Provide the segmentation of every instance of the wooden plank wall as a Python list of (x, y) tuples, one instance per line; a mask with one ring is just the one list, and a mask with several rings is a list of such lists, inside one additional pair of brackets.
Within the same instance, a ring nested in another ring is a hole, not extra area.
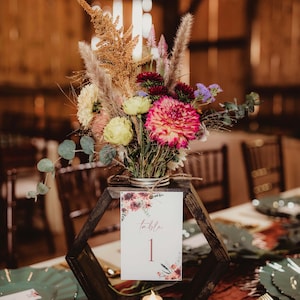
[[(256, 130), (264, 130), (275, 131), (280, 130), (294, 134), (296, 121), (300, 114), (299, 104), (300, 78), (299, 74), (300, 46), (300, 1), (294, 0), (153, 0), (152, 14), (158, 37), (165, 32), (168, 41), (172, 41), (173, 35), (182, 14), (191, 10), (195, 17), (190, 46), (190, 73), (189, 80), (192, 85), (201, 82), (208, 84), (216, 82), (220, 84), (224, 91), (219, 100), (243, 99), (245, 93), (254, 90), (260, 93), (264, 102), (258, 114)], [(91, 35), (90, 19), (75, 0), (54, 0), (50, 1), (20, 0), (0, 1), (0, 114), (14, 112), (37, 115), (42, 118), (47, 117), (74, 120), (74, 109), (65, 95), (58, 89), (59, 84), (68, 95), (69, 89), (69, 77), (73, 71), (82, 69), (82, 62), (77, 50), (78, 41), (83, 40), (88, 41)], [(131, 13), (129, 7), (132, 1), (124, 0), (126, 10), (125, 27), (129, 26)], [(113, 0), (101, 0), (100, 3), (106, 6), (111, 6)], [(0, 115), (0, 127), (3, 122)]]
[(281, 0), (259, 1), (255, 0), (252, 7), (253, 11), (252, 28), (250, 55), (251, 69), (249, 75), (250, 85), (260, 93), (261, 97), (264, 102), (260, 109), (257, 120), (261, 127), (267, 132), (280, 132), (290, 134), (300, 138), (300, 129), (298, 124), (298, 120), (300, 115), (300, 39), (300, 2), (297, 0)]
[(67, 76), (71, 74), (73, 70), (81, 68), (81, 62), (78, 56), (77, 43), (84, 35), (84, 21), (82, 11), (76, 1), (59, 1), (12, 0), (8, 1), (1, 1), (0, 6), (1, 32), (0, 33), (1, 42), (0, 49), (0, 81), (1, 85), (8, 84), (12, 86), (31, 88), (54, 88), (56, 83), (64, 84), (68, 84)]

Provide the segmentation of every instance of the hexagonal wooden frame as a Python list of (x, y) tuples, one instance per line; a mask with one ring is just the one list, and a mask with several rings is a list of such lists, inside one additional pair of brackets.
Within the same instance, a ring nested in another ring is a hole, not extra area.
[[(89, 300), (115, 300), (120, 298), (110, 287), (110, 284), (102, 268), (98, 262), (92, 250), (87, 242), (104, 213), (113, 199), (118, 199), (121, 191), (141, 191), (141, 188), (123, 187), (110, 187), (106, 188), (74, 242), (73, 246), (66, 255), (66, 259), (70, 267), (87, 296)], [(209, 255), (201, 264), (200, 268), (192, 280), (181, 298), (183, 300), (207, 299), (227, 269), (230, 261), (228, 253), (221, 237), (216, 230), (203, 204), (193, 186), (188, 182), (172, 182), (168, 188), (158, 188), (154, 191), (176, 191), (184, 193), (184, 201), (210, 245), (211, 251)], [(131, 297), (122, 296), (122, 299), (136, 299)]]

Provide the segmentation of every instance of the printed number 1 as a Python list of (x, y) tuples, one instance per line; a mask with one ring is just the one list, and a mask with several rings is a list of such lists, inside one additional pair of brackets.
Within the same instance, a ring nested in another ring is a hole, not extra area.
[(150, 239), (150, 261), (153, 262), (153, 239)]

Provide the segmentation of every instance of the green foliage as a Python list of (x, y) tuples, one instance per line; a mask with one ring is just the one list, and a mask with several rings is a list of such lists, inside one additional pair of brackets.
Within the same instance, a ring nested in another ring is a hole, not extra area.
[(41, 172), (49, 173), (53, 173), (55, 171), (55, 167), (53, 163), (50, 159), (46, 158), (44, 158), (40, 160), (37, 165), (37, 169)]
[(212, 109), (207, 111), (202, 115), (201, 120), (208, 130), (212, 129), (215, 130), (220, 130), (225, 129), (228, 127), (232, 127), (237, 121), (246, 117), (249, 113), (253, 113), (256, 106), (260, 105), (259, 95), (254, 92), (250, 92), (252, 93), (246, 95), (245, 103), (238, 104), (236, 98), (231, 102), (225, 102), (219, 104), (222, 109), (218, 110)]
[(83, 152), (89, 156), (89, 162), (92, 162), (94, 158), (94, 143), (95, 143), (94, 139), (89, 136), (82, 136), (80, 140), (80, 145)]
[(226, 102), (222, 104), (220, 104), (224, 109), (224, 111), (220, 112), (223, 114), (224, 118), (229, 118), (233, 116), (236, 120), (244, 118), (247, 114), (248, 113), (253, 113), (254, 111), (254, 107), (258, 105), (260, 105), (259, 95), (257, 93), (251, 92), (250, 94), (246, 95), (246, 101), (238, 106), (236, 99), (232, 102)]
[(27, 194), (26, 196), (28, 199), (33, 198), (36, 200), (37, 200), (38, 195), (46, 195), (48, 193), (49, 189), (49, 187), (45, 184), (42, 182), (38, 182), (36, 191), (31, 191), (27, 192)]
[(37, 190), (38, 194), (42, 195), (46, 195), (48, 193), (49, 189), (49, 187), (45, 184), (41, 182), (39, 182), (37, 186)]
[(88, 155), (92, 155), (94, 152), (94, 143), (95, 143), (94, 139), (89, 136), (82, 136), (80, 140), (80, 145), (84, 153)]
[(72, 160), (75, 156), (76, 145), (74, 141), (70, 140), (64, 140), (58, 147), (58, 154), (63, 158), (67, 160)]
[(28, 192), (27, 193), (26, 198), (29, 199), (34, 198), (36, 201), (37, 199), (38, 194), (37, 191), (30, 191)]
[(108, 165), (111, 164), (116, 155), (116, 149), (113, 147), (109, 145), (105, 145), (101, 150), (99, 153), (99, 159), (104, 165)]
[[(47, 158), (42, 158), (37, 164), (37, 169), (41, 172), (46, 174), (44, 182), (38, 182), (37, 186), (36, 191), (29, 191), (27, 194), (27, 198), (34, 198), (37, 200), (38, 195), (45, 195), (49, 192), (49, 188), (46, 183), (48, 174), (53, 174), (51, 175), (55, 176), (55, 163), (51, 161), (51, 160)], [(59, 159), (63, 158), (69, 161), (73, 159), (75, 155), (76, 145), (74, 141), (70, 140), (64, 140), (58, 147), (58, 154), (61, 155)]]

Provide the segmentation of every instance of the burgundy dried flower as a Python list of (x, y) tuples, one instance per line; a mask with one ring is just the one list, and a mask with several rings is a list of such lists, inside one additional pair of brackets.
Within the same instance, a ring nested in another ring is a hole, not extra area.
[(159, 74), (155, 72), (143, 72), (137, 75), (137, 83), (141, 83), (139, 84), (143, 87), (149, 88), (149, 87), (162, 85), (164, 84), (164, 80), (162, 76)]
[(158, 100), (163, 96), (169, 95), (168, 89), (164, 86), (153, 86), (148, 89), (148, 92), (149, 96), (153, 104), (153, 102)]
[(194, 89), (190, 86), (185, 83), (181, 82), (178, 82), (175, 87), (174, 90), (175, 93), (178, 99), (183, 102), (188, 103), (195, 99), (194, 93)]

